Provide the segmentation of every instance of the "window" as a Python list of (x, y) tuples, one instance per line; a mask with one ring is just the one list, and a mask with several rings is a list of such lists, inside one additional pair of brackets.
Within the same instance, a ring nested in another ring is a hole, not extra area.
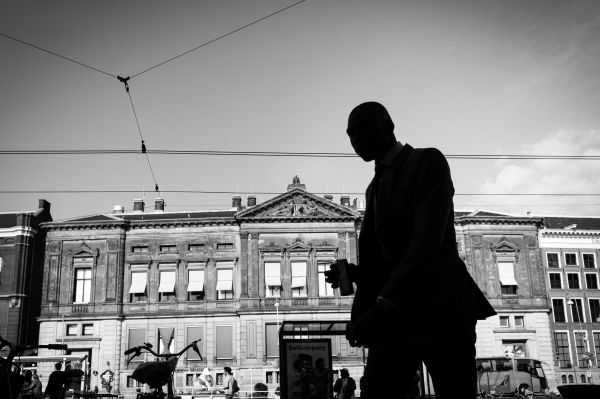
[(554, 322), (558, 322), (562, 323), (566, 322), (566, 316), (564, 306), (564, 300), (562, 299), (552, 299), (552, 303), (554, 319)]
[(144, 254), (148, 253), (148, 246), (146, 245), (142, 246), (132, 246), (131, 248), (131, 252), (137, 254)]
[(587, 331), (574, 331), (575, 342), (576, 346), (576, 355), (577, 359), (578, 367), (583, 368), (587, 368), (588, 364), (588, 360), (582, 359), (582, 355), (587, 351)]
[(589, 304), (591, 320), (593, 322), (600, 322), (600, 299), (589, 299)]
[(552, 289), (562, 289), (562, 282), (561, 273), (549, 273), (550, 287)]
[(514, 276), (514, 266), (512, 262), (498, 262), (499, 277), (501, 286), (501, 291), (502, 295), (517, 295), (517, 282)]
[(221, 250), (234, 249), (234, 244), (232, 243), (217, 243), (217, 250)]
[(76, 324), (67, 324), (66, 327), (66, 331), (65, 335), (68, 336), (77, 336), (77, 330), (78, 325)]
[(515, 358), (521, 358), (526, 357), (526, 350), (525, 352), (526, 345), (526, 341), (503, 341), (504, 353), (506, 357)]
[(598, 289), (598, 281), (596, 273), (585, 273), (586, 284), (586, 288), (589, 289)]
[(266, 297), (280, 297), (281, 289), (280, 266), (280, 262), (265, 262), (265, 275)]
[(572, 303), (571, 305), (570, 303), (572, 318), (573, 322), (585, 322), (582, 304), (582, 300), (580, 299), (571, 299)]
[(600, 354), (600, 332), (596, 331), (592, 333), (594, 345), (596, 356), (596, 364), (599, 365), (600, 365), (600, 358), (599, 360)]
[(594, 268), (596, 267), (595, 263), (595, 259), (594, 254), (588, 253), (584, 253), (583, 255), (582, 253), (584, 269), (585, 268)]
[(575, 253), (566, 253), (564, 254), (565, 260), (565, 265), (568, 266), (577, 266), (577, 254)]
[(158, 327), (158, 354), (167, 353), (175, 353), (174, 342), (174, 327)]
[(565, 384), (567, 383), (567, 379), (566, 375), (562, 375), (561, 378), (562, 383)]
[(331, 284), (328, 284), (325, 280), (325, 272), (329, 270), (329, 263), (318, 263), (318, 280), (319, 288), (318, 295), (322, 297), (325, 296), (334, 296), (334, 290), (331, 286)]
[(572, 367), (570, 357), (570, 352), (569, 345), (568, 336), (566, 332), (555, 332), (555, 340), (556, 356), (559, 363), (559, 367), (564, 368), (568, 368)]
[(217, 293), (217, 299), (221, 300), (228, 299), (233, 299), (233, 269), (217, 269), (217, 283), (216, 287)]
[(205, 250), (205, 243), (197, 243), (193, 244), (189, 244), (188, 246), (188, 250), (191, 251), (201, 251)]
[(89, 336), (93, 335), (93, 324), (83, 324), (82, 327), (82, 335), (85, 336)]
[(267, 384), (278, 384), (280, 383), (279, 372), (280, 371), (267, 371), (265, 375)]
[(1, 283), (2, 269), (3, 263), (3, 259), (4, 258), (0, 257), (0, 285)]
[(516, 316), (515, 315), (514, 320), (515, 327), (520, 328), (524, 328), (524, 317), (522, 316)]
[(500, 321), (500, 326), (503, 327), (510, 327), (510, 323), (509, 316), (501, 316), (499, 317)]
[(306, 285), (306, 262), (291, 262), (292, 274), (292, 280), (291, 284), (292, 294), (293, 297), (303, 296), (307, 296)]
[(546, 254), (547, 260), (547, 267), (550, 268), (558, 268), (560, 267), (559, 262), (559, 258), (558, 253), (548, 253)]
[(568, 288), (571, 289), (578, 289), (580, 288), (579, 279), (579, 274), (577, 273), (567, 273)]
[[(131, 328), (128, 332), (128, 348), (132, 348), (143, 344), (146, 340), (145, 336), (146, 332), (146, 328)], [(140, 356), (138, 356), (132, 359), (131, 362), (143, 362), (145, 359), (145, 355), (143, 354)]]
[(276, 324), (265, 324), (265, 348), (266, 346), (265, 353), (266, 357), (279, 357), (279, 346), (278, 325)]
[[(204, 345), (204, 330), (202, 326), (187, 326), (187, 338), (186, 342), (189, 343), (194, 340), (201, 339), (197, 344), (199, 350), (202, 356), (206, 355), (205, 354)], [(187, 360), (200, 360), (200, 356), (191, 348), (187, 350), (186, 355)]]
[(147, 299), (146, 295), (147, 271), (132, 271), (131, 276), (131, 283), (129, 291), (130, 297), (130, 301), (133, 302), (146, 301)]
[(75, 284), (73, 296), (73, 303), (89, 303), (91, 298), (91, 282), (92, 268), (76, 268), (75, 271)]
[[(569, 374), (568, 376), (569, 384), (573, 384), (574, 383), (574, 379), (573, 375)], [(571, 367), (570, 365), (569, 367)]]
[(216, 326), (216, 355), (217, 359), (233, 359), (233, 326), (227, 325), (229, 326)]
[(160, 247), (159, 248), (161, 253), (177, 253), (177, 245), (173, 244), (168, 244), (170, 245), (160, 245)]
[[(200, 300), (204, 299), (204, 269), (189, 269), (188, 272), (188, 285), (187, 289), (188, 295), (188, 300)], [(187, 265), (190, 266), (190, 264)]]
[(130, 388), (134, 388), (141, 387), (143, 384), (140, 383), (131, 376), (127, 376), (127, 387)]
[(159, 270), (159, 285), (158, 289), (159, 297), (159, 301), (171, 301), (175, 300), (175, 293), (176, 271), (174, 270)]

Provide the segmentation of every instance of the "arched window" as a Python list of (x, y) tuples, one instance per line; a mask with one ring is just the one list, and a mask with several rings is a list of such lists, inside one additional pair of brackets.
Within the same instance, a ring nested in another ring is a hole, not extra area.
[(587, 383), (587, 382), (585, 374), (581, 374), (580, 377), (581, 383), (583, 384)]
[(572, 383), (570, 384), (574, 383), (574, 380), (573, 375), (569, 375), (568, 377), (569, 383)]
[(566, 375), (562, 375), (561, 378), (563, 384), (566, 384), (567, 383), (567, 379)]

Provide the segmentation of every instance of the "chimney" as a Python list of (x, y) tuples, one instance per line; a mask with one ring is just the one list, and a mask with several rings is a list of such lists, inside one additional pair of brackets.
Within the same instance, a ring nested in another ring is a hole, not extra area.
[(135, 212), (144, 212), (144, 207), (145, 203), (144, 203), (143, 199), (134, 199), (133, 210)]
[(50, 207), (51, 205), (47, 200), (43, 199), (39, 199), (38, 204), (39, 202), (38, 209), (43, 209), (49, 212), (50, 211)]
[(124, 213), (124, 207), (121, 205), (115, 205), (113, 208), (113, 214), (120, 214)]
[(249, 207), (256, 206), (256, 196), (254, 195), (249, 195), (247, 199), (247, 206)]
[(357, 206), (357, 210), (362, 211), (366, 210), (365, 209), (365, 200), (361, 199), (358, 202)]
[(333, 195), (329, 194), (325, 194), (324, 197), (326, 200), (333, 201)]
[(159, 197), (160, 198), (155, 198), (155, 212), (163, 212), (165, 207), (165, 203), (164, 199)]
[(358, 199), (356, 198), (354, 198), (352, 203), (352, 207), (353, 209), (357, 209), (357, 203)]
[(233, 208), (237, 208), (238, 210), (242, 208), (242, 203), (241, 196), (238, 195), (234, 195), (232, 198), (232, 206)]
[(342, 206), (346, 206), (349, 207), (350, 205), (350, 197), (347, 195), (342, 195), (340, 199), (340, 202)]

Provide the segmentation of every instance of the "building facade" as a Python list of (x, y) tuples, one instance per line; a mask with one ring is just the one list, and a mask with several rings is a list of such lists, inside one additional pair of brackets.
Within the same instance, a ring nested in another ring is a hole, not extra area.
[(600, 383), (600, 364), (597, 359), (600, 354), (600, 297), (598, 267), (598, 257), (600, 253), (600, 218), (544, 217), (544, 228), (539, 231), (539, 238), (552, 313), (551, 317), (554, 348), (554, 359), (556, 370), (556, 384), (581, 383)]
[(455, 222), (459, 252), (469, 271), (496, 311), (497, 315), (477, 323), (477, 341), (476, 345), (478, 357), (495, 357), (499, 356), (535, 358), (543, 362), (545, 371), (550, 380), (554, 378), (554, 367), (548, 304), (542, 263), (539, 254), (538, 232), (543, 219), (530, 217), (517, 217), (488, 212), (479, 211), (470, 213), (456, 213)]
[[(130, 374), (141, 359), (134, 359), (129, 365), (123, 351), (147, 341), (160, 351), (177, 352), (199, 337), (202, 360), (192, 351), (180, 357), (175, 382), (178, 391), (189, 391), (202, 370), (209, 368), (219, 384), (224, 366), (231, 366), (243, 390), (251, 389), (255, 382), (266, 382), (272, 393), (279, 384), (278, 328), (283, 321), (305, 322), (296, 326), (300, 338), (311, 321), (349, 320), (352, 297), (343, 297), (325, 283), (324, 272), (333, 261), (344, 258), (357, 263), (357, 242), (363, 211), (345, 195), (336, 204), (329, 195), (324, 197), (309, 193), (296, 177), (284, 193), (260, 204), (251, 196), (244, 208), (239, 197), (233, 197), (232, 209), (212, 212), (164, 212), (164, 201), (157, 199), (153, 211), (144, 211), (141, 200), (134, 203), (134, 212), (97, 215), (45, 224), (47, 239), (42, 312), (40, 319), (40, 341), (68, 343), (71, 354), (86, 355), (87, 386), (104, 391), (101, 376), (113, 375), (112, 391), (134, 396), (137, 385)], [(547, 301), (537, 239), (538, 219), (477, 212), (456, 214), (457, 244), (471, 274), (499, 312), (499, 316), (478, 323), (477, 352), (483, 356), (529, 356), (547, 360), (553, 365)], [(332, 337), (333, 370), (346, 367), (357, 380), (362, 375), (365, 354), (362, 349), (352, 348), (343, 337)]]
[(38, 326), (36, 318), (40, 313), (42, 279), (44, 256), (45, 232), (40, 229), (40, 223), (51, 221), (50, 208), (50, 203), (40, 198), (38, 209), (33, 211), (5, 213), (0, 214), (0, 336), (16, 344), (36, 344), (38, 339)]

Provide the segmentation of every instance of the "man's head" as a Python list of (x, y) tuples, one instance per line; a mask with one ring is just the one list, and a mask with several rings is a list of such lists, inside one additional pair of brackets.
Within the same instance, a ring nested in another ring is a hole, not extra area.
[(348, 121), (347, 133), (355, 151), (363, 160), (367, 162), (381, 159), (390, 148), (397, 142), (394, 133), (394, 124), (388, 112), (384, 106), (376, 102), (366, 102), (359, 105), (352, 110), (349, 116)]
[(229, 367), (224, 367), (224, 370), (226, 374), (231, 375), (232, 373), (232, 369)]
[(60, 371), (62, 368), (62, 364), (61, 362), (57, 362), (56, 364), (55, 362), (54, 368), (55, 366), (55, 370)]
[(349, 373), (348, 369), (344, 368), (340, 371), (341, 378), (345, 378), (349, 377)]

